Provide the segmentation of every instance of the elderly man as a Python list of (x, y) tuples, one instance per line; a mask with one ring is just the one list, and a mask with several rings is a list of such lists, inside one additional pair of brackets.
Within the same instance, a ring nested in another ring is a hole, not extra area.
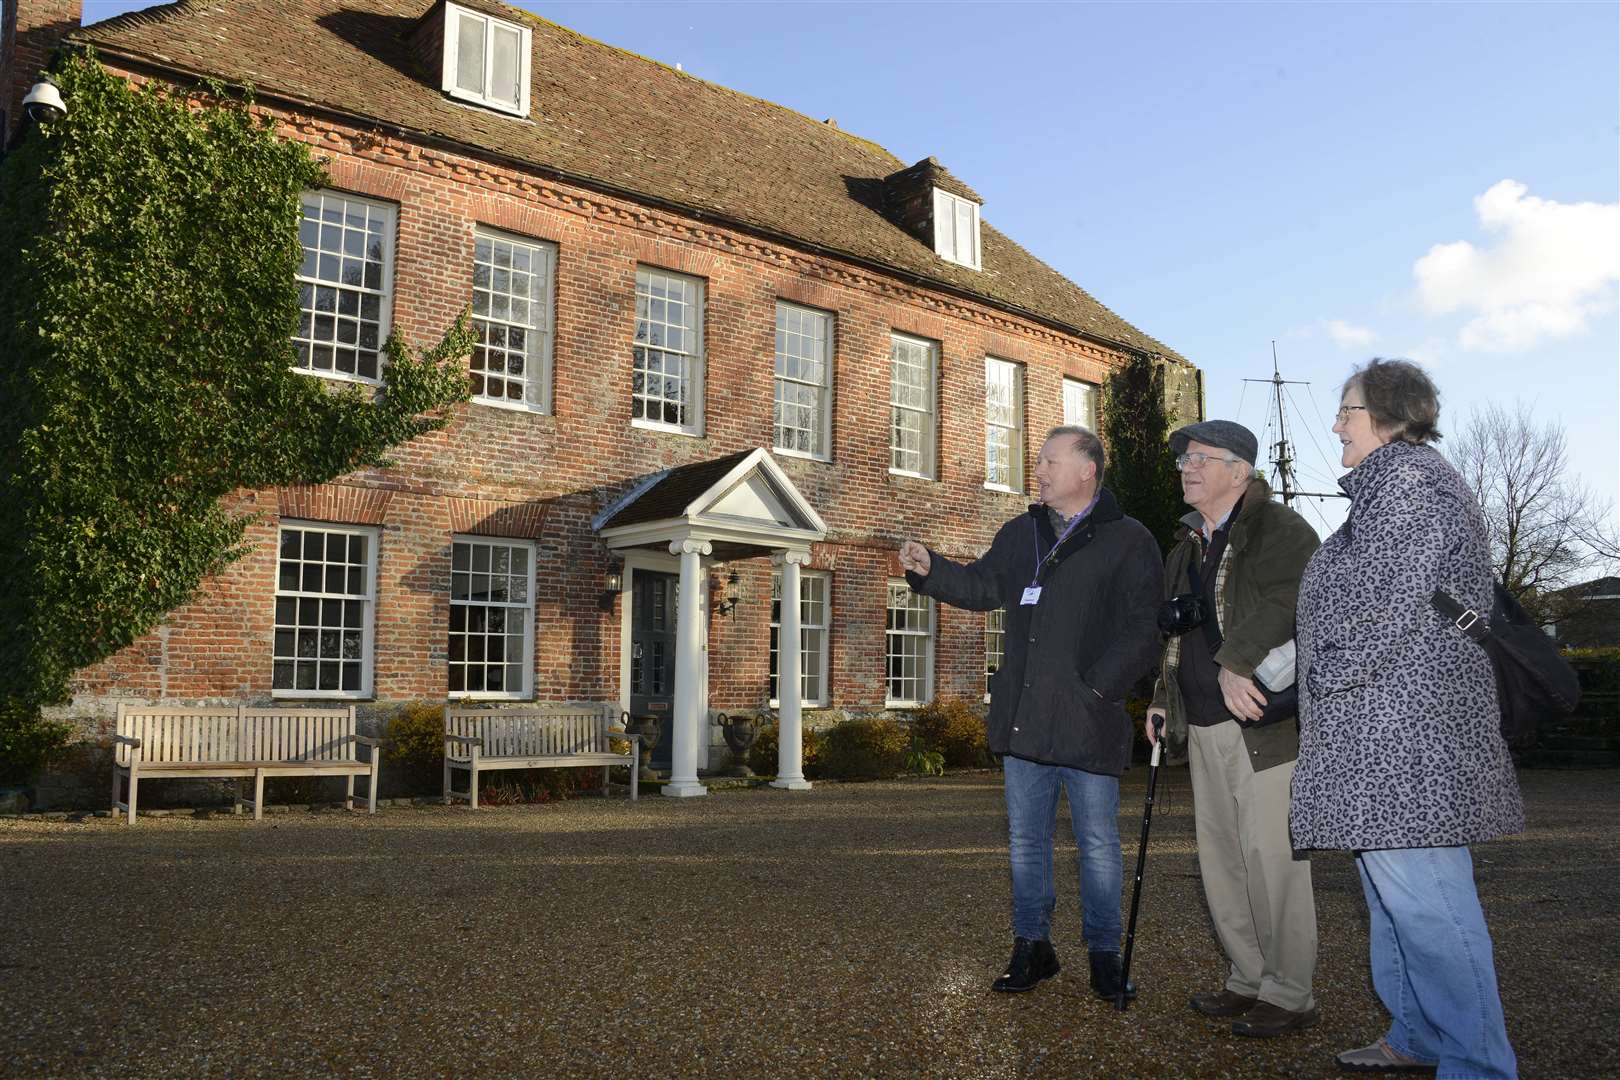
[(1003, 758), (1012, 881), (1014, 946), (1009, 964), (991, 988), (1003, 992), (1028, 991), (1060, 970), (1049, 937), (1054, 906), (1053, 835), (1060, 790), (1067, 794), (1078, 849), (1084, 938), (1090, 954), (1091, 986), (1102, 998), (1115, 998), (1122, 979), (1120, 960), (1122, 860), (1117, 824), (1119, 776), (1129, 761), (1132, 728), (1123, 705), (1127, 690), (1150, 668), (1160, 648), (1154, 615), (1163, 581), (1158, 546), (1144, 525), (1123, 514), (1111, 492), (1102, 487), (1105, 460), (1102, 442), (1086, 428), (1065, 425), (1049, 432), (1035, 470), (1041, 502), (1001, 527), (988, 552), (970, 565), (957, 564), (910, 540), (899, 551), (913, 590), (968, 610), (1006, 609), (1005, 663), (992, 678), (988, 738), (990, 749)]
[(1269, 694), (1255, 681), (1256, 668), (1294, 635), (1295, 602), (1303, 570), (1320, 541), (1300, 515), (1272, 500), (1268, 485), (1253, 475), (1258, 440), (1247, 428), (1229, 421), (1213, 420), (1183, 427), (1171, 435), (1186, 502), (1193, 508), (1167, 561), (1161, 627), (1172, 634), (1147, 720), (1148, 738), (1155, 739), (1153, 720), (1167, 718), (1172, 745), (1186, 738), (1194, 796), (1196, 840), (1203, 885), (1218, 938), (1231, 964), (1223, 989), (1193, 995), (1190, 1007), (1211, 1018), (1230, 1019), (1235, 1034), (1269, 1038), (1308, 1027), (1319, 1019), (1312, 992), (1317, 937), (1310, 863), (1293, 853), (1288, 824), (1290, 785), (1299, 744), (1296, 711), (1286, 690)]

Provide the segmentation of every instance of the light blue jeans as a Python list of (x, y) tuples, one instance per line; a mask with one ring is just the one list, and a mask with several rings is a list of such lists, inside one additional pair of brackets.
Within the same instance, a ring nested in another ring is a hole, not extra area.
[(1393, 1020), (1385, 1039), (1393, 1049), (1438, 1066), (1438, 1080), (1516, 1078), (1516, 1058), (1508, 1041), (1494, 968), (1492, 944), (1475, 887), (1471, 857), (1467, 846), (1361, 851), (1355, 856), (1370, 914), (1370, 956), (1374, 988)]
[(1123, 862), (1117, 823), (1119, 783), (1118, 778), (1006, 756), (1003, 761), (1005, 797), (1009, 821), (1009, 842), (1013, 897), (1014, 936), (1037, 940), (1049, 938), (1051, 917), (1056, 902), (1053, 866), (1053, 837), (1060, 790), (1067, 793), (1076, 843), (1084, 939), (1089, 951), (1118, 952), (1120, 948)]

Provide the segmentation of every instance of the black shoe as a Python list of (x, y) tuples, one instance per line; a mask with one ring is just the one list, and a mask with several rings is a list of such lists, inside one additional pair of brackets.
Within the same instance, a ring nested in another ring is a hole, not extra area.
[(1024, 992), (1035, 988), (1040, 982), (1057, 974), (1061, 967), (1051, 943), (1045, 939), (1035, 940), (1017, 937), (1006, 971), (993, 982), (992, 990), (999, 992)]
[[(1089, 954), (1091, 972), (1090, 985), (1100, 998), (1112, 1001), (1117, 999), (1122, 981), (1122, 974), (1120, 954), (1116, 952), (1102, 952), (1094, 951)], [(1125, 995), (1127, 999), (1133, 999), (1137, 996), (1134, 982), (1127, 982), (1125, 986)]]

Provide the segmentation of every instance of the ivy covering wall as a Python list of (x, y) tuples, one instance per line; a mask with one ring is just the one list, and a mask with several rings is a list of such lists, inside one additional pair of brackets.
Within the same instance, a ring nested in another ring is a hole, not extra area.
[(1169, 423), (1165, 402), (1165, 372), (1162, 365), (1138, 353), (1110, 375), (1104, 389), (1104, 436), (1108, 451), (1105, 483), (1114, 491), (1126, 513), (1140, 520), (1153, 534), (1166, 554), (1173, 545), (1175, 532), (1184, 509), (1178, 475), (1168, 441)]
[(340, 384), (296, 373), (292, 335), (298, 323), (299, 193), (324, 184), (323, 170), (301, 143), (278, 140), (248, 100), (214, 86), (190, 94), (153, 82), (137, 89), (82, 52), (65, 58), (53, 73), (70, 108), (64, 120), (30, 129), (0, 168), (0, 370), (0, 773), (25, 772), (63, 738), (62, 729), (39, 720), (40, 706), (66, 700), (73, 673), (126, 647), (196, 594), (202, 581), (241, 555), (246, 518), (222, 509), (221, 498), (238, 489), (325, 482), (358, 468), (384, 465), (387, 449), (445, 425), (447, 409), (468, 394), (463, 359), (472, 343), (464, 315), (437, 346), (418, 356), (392, 336), (387, 344), (386, 385), (380, 390)]

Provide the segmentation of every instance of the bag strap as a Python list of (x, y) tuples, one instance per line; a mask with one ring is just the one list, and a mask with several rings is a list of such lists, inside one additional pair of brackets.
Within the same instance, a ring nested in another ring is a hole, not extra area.
[[(1214, 610), (1211, 610), (1201, 627), (1205, 637), (1211, 656), (1218, 652), (1224, 643), (1224, 637), (1218, 625)], [(1189, 583), (1195, 594), (1202, 598), (1206, 595), (1204, 581), (1201, 571), (1202, 557), (1207, 548), (1200, 546), (1188, 566)]]
[(1488, 621), (1477, 611), (1466, 607), (1442, 589), (1436, 588), (1430, 598), (1431, 604), (1447, 619), (1474, 641), (1482, 645), (1492, 636), (1490, 630)]

